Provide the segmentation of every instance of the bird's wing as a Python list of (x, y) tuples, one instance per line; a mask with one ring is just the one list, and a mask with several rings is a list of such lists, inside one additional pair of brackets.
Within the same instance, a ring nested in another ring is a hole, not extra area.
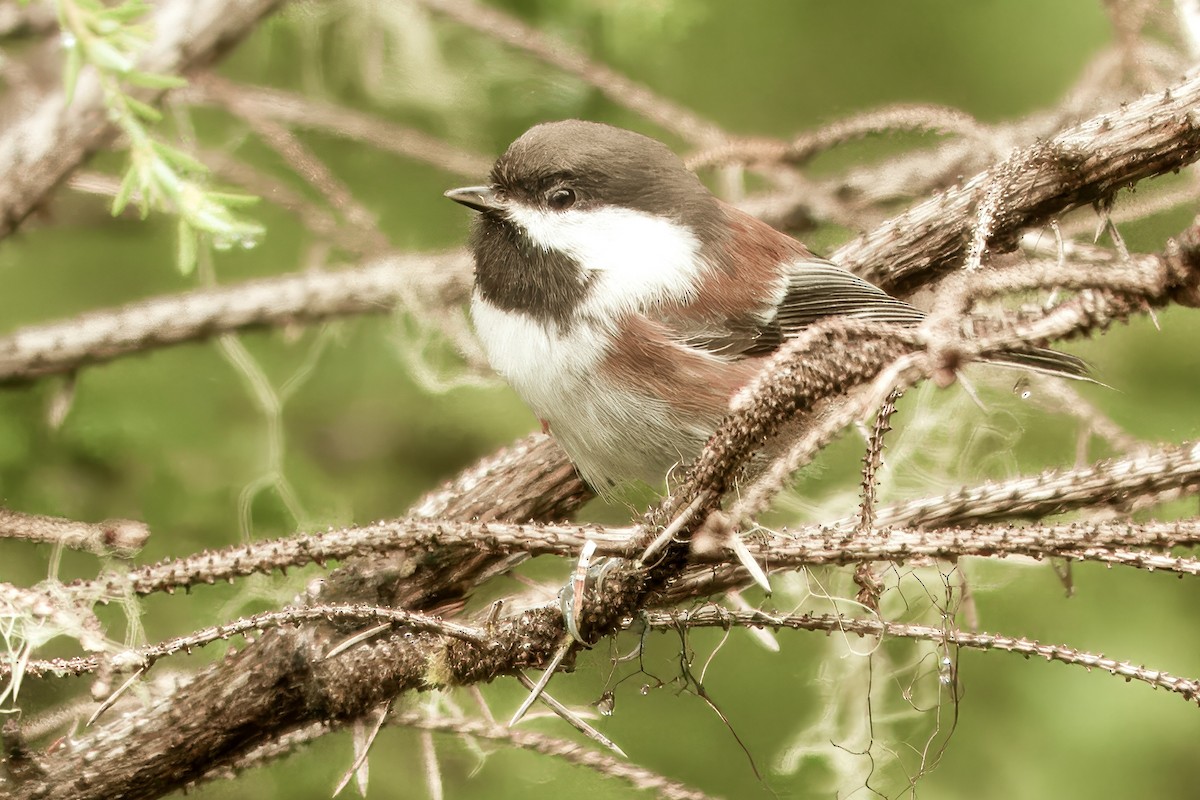
[[(824, 318), (843, 316), (911, 327), (922, 323), (927, 314), (831, 262), (813, 254), (801, 244), (735, 208), (723, 204), (731, 233), (726, 247), (711, 256), (714, 261), (712, 280), (706, 281), (698, 299), (686, 308), (662, 309), (656, 316), (686, 345), (733, 360), (766, 356), (780, 347), (791, 336)], [(1072, 378), (1091, 380), (1087, 363), (1072, 355), (1045, 348), (1019, 347), (989, 357), (988, 362)]]
[(777, 343), (822, 319), (838, 316), (849, 317), (905, 326), (915, 326), (925, 318), (925, 313), (905, 302), (895, 298), (867, 281), (824, 259), (813, 257), (788, 264), (785, 273), (787, 280), (783, 298), (776, 307), (774, 316), (766, 323), (765, 339), (774, 339)]
[(690, 346), (710, 351), (728, 358), (742, 358), (766, 355), (777, 349), (786, 339), (822, 319), (837, 316), (846, 316), (908, 326), (919, 324), (925, 315), (920, 310), (887, 294), (877, 287), (830, 262), (812, 256), (786, 265), (775, 287), (768, 287), (770, 299), (780, 298), (776, 305), (767, 304), (738, 313), (700, 318), (674, 314), (661, 320), (675, 330), (680, 340)]
[(734, 207), (721, 202), (728, 237), (706, 253), (708, 272), (697, 296), (687, 305), (655, 309), (654, 317), (674, 330), (683, 343), (733, 359), (766, 355), (779, 347), (788, 337), (822, 319), (835, 316), (847, 316), (912, 326), (924, 319), (924, 313), (827, 260), (813, 254), (804, 245)]

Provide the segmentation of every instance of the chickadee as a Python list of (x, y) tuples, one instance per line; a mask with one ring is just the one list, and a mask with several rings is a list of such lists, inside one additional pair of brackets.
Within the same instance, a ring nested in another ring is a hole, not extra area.
[[(537, 125), (518, 138), (494, 164), (488, 185), (448, 190), (446, 197), (479, 212), (469, 237), (476, 268), (471, 313), (488, 360), (541, 419), (570, 456), (583, 479), (600, 492), (632, 479), (657, 484), (674, 465), (692, 461), (728, 411), (733, 397), (790, 335), (820, 319), (842, 315), (915, 327), (925, 313), (808, 250), (804, 245), (715, 197), (666, 145), (649, 137), (604, 124), (570, 120)], [(1080, 359), (1051, 350), (1031, 348), (995, 357), (1000, 361), (1071, 377), (1086, 377), (1087, 367)]]

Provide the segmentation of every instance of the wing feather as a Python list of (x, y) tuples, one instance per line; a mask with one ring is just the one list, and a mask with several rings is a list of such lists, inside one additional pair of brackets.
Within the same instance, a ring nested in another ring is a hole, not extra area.
[[(800, 242), (782, 235), (764, 223), (726, 204), (722, 204), (731, 235), (723, 245), (708, 255), (715, 266), (700, 295), (691, 305), (657, 309), (649, 316), (668, 327), (681, 343), (733, 360), (767, 356), (806, 327), (829, 317), (845, 316), (910, 327), (921, 324), (927, 314), (843, 268), (810, 252)], [(991, 363), (1091, 381), (1088, 364), (1077, 357), (1046, 348), (1019, 347), (989, 358)]]

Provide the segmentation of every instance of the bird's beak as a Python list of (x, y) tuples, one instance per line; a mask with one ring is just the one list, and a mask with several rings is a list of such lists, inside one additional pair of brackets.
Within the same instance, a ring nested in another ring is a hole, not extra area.
[(444, 196), (458, 203), (480, 212), (497, 210), (502, 208), (504, 204), (491, 186), (473, 186), (454, 189), (445, 192)]

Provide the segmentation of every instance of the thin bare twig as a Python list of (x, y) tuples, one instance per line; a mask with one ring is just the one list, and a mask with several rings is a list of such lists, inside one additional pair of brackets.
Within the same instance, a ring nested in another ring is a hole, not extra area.
[(360, 111), (277, 89), (239, 84), (224, 79), (213, 73), (205, 73), (180, 94), (182, 101), (222, 106), (246, 120), (268, 120), (362, 142), (383, 151), (418, 160), (449, 172), (470, 178), (480, 178), (488, 172), (494, 159), (455, 147), (438, 138)]
[(695, 144), (710, 145), (725, 139), (726, 135), (718, 126), (609, 67), (593, 60), (561, 40), (551, 36), (494, 7), (469, 0), (419, 0), (420, 4), (459, 23), (505, 44), (519, 48), (595, 87), (614, 102), (630, 109)]
[(255, 116), (247, 117), (251, 129), (292, 167), (293, 171), (324, 196), (329, 205), (338, 211), (343, 218), (356, 229), (364, 241), (367, 251), (373, 254), (383, 253), (389, 249), (388, 240), (378, 228), (375, 218), (357, 199), (348, 187), (302, 142), (285, 126), (271, 119)]
[[(865, 538), (844, 529), (810, 526), (780, 533), (765, 541), (751, 545), (752, 553), (774, 573), (807, 567), (851, 564), (866, 560), (916, 564), (939, 558), (952, 562), (963, 557), (1007, 558), (1019, 557), (1039, 560), (1050, 557), (1125, 566), (1152, 571), (1160, 570), (1183, 575), (1196, 575), (1198, 559), (1174, 556), (1165, 551), (1175, 546), (1192, 547), (1199, 545), (1200, 520), (1193, 519), (1172, 523), (1077, 523), (1056, 525), (1036, 524), (1025, 526), (977, 525), (957, 528), (905, 529), (885, 529)], [(750, 584), (750, 579), (740, 565), (730, 561), (696, 564), (651, 601), (652, 607), (667, 608)]]
[(931, 641), (944, 645), (986, 650), (999, 650), (1083, 667), (1087, 670), (1101, 670), (1127, 681), (1134, 680), (1175, 693), (1191, 703), (1200, 699), (1200, 681), (1174, 676), (1162, 671), (1061, 645), (1047, 645), (1033, 640), (996, 634), (970, 632), (952, 628), (889, 622), (873, 618), (857, 619), (833, 615), (778, 616), (762, 611), (734, 612), (710, 605), (691, 612), (652, 612), (646, 615), (646, 623), (653, 628), (676, 631), (679, 627), (729, 627), (734, 625), (809, 630), (877, 637), (899, 637)]
[(768, 140), (734, 140), (695, 153), (684, 160), (690, 169), (697, 170), (708, 167), (736, 164), (782, 163), (802, 164), (822, 152), (844, 143), (872, 135), (897, 131), (912, 131), (963, 135), (991, 147), (992, 140), (983, 125), (963, 111), (943, 106), (916, 104), (900, 104), (872, 110), (842, 119), (810, 133), (799, 135), (788, 142)]

